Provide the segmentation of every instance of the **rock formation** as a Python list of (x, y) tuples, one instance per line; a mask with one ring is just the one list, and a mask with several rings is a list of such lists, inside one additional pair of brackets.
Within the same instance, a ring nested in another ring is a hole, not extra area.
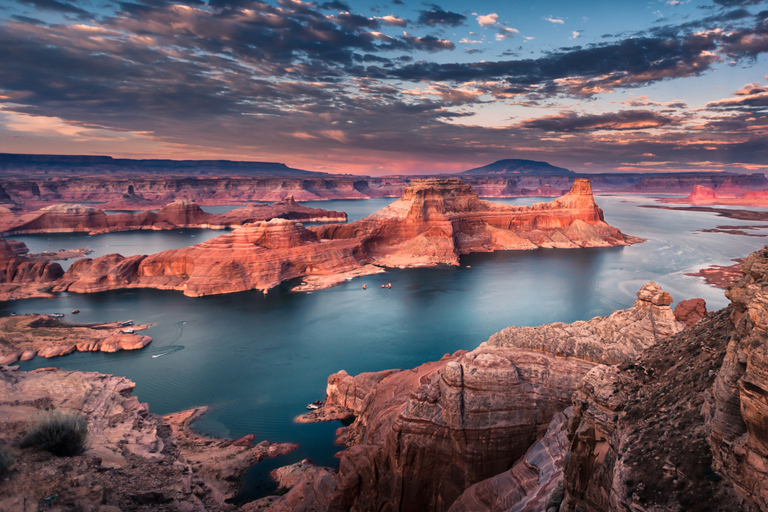
[[(76, 325), (66, 323), (49, 315), (35, 314), (0, 316), (0, 330), (3, 334), (0, 344), (0, 364), (12, 364), (20, 360), (25, 361), (38, 356), (48, 358), (66, 355), (76, 351), (89, 351), (116, 352), (122, 350), (136, 350), (145, 347), (152, 341), (151, 337), (139, 334), (122, 332), (120, 322), (112, 322), (100, 324)], [(131, 330), (140, 331), (147, 329), (150, 325), (134, 325)]]
[(222, 229), (275, 218), (282, 218), (307, 222), (343, 222), (347, 220), (346, 213), (313, 208), (299, 205), (291, 195), (283, 200), (270, 205), (251, 205), (220, 214), (207, 213), (195, 202), (183, 199), (177, 200), (155, 212), (149, 210), (138, 213), (120, 213), (108, 214), (99, 209), (77, 205), (54, 205), (45, 207), (35, 212), (17, 215), (9, 210), (0, 216), (0, 230), (5, 235), (37, 233), (76, 232), (86, 232), (92, 234), (145, 229), (160, 230), (187, 228), (199, 228)]
[(551, 202), (527, 206), (510, 206), (481, 201), (470, 188), (457, 179), (443, 180), (416, 180), (408, 186), (403, 197), (381, 210), (359, 221), (347, 224), (333, 224), (306, 228), (298, 222), (280, 219), (245, 225), (229, 233), (194, 246), (166, 251), (149, 256), (125, 257), (115, 254), (74, 262), (53, 290), (87, 293), (120, 288), (151, 288), (183, 290), (186, 295), (197, 296), (257, 289), (265, 290), (296, 277), (330, 277), (313, 281), (314, 289), (334, 284), (340, 275), (348, 277), (379, 272), (378, 266), (399, 267), (457, 264), (460, 254), (510, 249), (604, 247), (629, 245), (643, 240), (625, 235), (604, 222), (603, 213), (594, 201), (588, 180), (577, 180), (569, 193)]
[(741, 270), (744, 259), (739, 258), (732, 260), (738, 263), (728, 266), (712, 265), (705, 269), (701, 269), (695, 273), (687, 273), (684, 275), (692, 276), (703, 277), (706, 283), (712, 286), (725, 289), (735, 281), (741, 278), (742, 274)]
[(64, 273), (63, 269), (58, 263), (46, 261), (36, 261), (26, 256), (20, 255), (4, 239), (0, 239), (0, 300), (5, 300), (49, 296), (49, 291), (58, 279), (62, 277)]
[[(552, 324), (539, 327), (510, 327), (496, 334), (472, 352), (461, 351), (408, 371), (390, 370), (351, 377), (343, 371), (329, 377), (326, 404), (347, 408), (357, 416), (352, 426), (339, 430), (339, 439), (349, 447), (341, 454), (337, 491), (329, 506), (335, 510), (447, 510), (469, 486), (508, 470), (545, 433), (553, 417), (568, 406), (584, 375), (597, 364), (630, 362), (645, 348), (684, 328), (676, 321), (669, 305), (672, 299), (653, 282), (642, 288), (633, 307), (610, 315), (572, 324)], [(530, 490), (539, 486), (532, 481), (520, 487)]]
[[(9, 471), (0, 481), (0, 511), (29, 511), (43, 509), (112, 512), (117, 510), (190, 511), (231, 511), (238, 508), (225, 501), (237, 494), (239, 478), (246, 469), (265, 457), (283, 454), (295, 449), (297, 445), (262, 442), (257, 445), (196, 436), (187, 427), (203, 410), (191, 411), (161, 417), (154, 414), (132, 394), (135, 384), (126, 378), (94, 373), (45, 369), (23, 372), (16, 367), (0, 366), (0, 444), (14, 455), (15, 460)], [(82, 455), (59, 458), (33, 447), (19, 447), (19, 441), (37, 413), (48, 408), (81, 413), (88, 421), (88, 450)]]
[(739, 194), (721, 195), (719, 196), (713, 188), (703, 185), (697, 185), (694, 186), (690, 195), (684, 198), (665, 198), (659, 201), (663, 203), (700, 205), (724, 205), (747, 206), (768, 206), (768, 189), (764, 190), (751, 190), (743, 191)]

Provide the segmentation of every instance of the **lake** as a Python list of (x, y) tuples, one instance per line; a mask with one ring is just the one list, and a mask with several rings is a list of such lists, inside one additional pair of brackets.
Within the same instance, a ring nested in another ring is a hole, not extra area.
[[(308, 457), (318, 464), (335, 465), (334, 431), (340, 424), (297, 425), (292, 420), (312, 401), (323, 398), (328, 375), (344, 368), (351, 374), (394, 368), (410, 368), (460, 349), (472, 349), (506, 326), (579, 321), (631, 306), (641, 285), (654, 279), (677, 300), (702, 296), (712, 311), (728, 304), (722, 291), (684, 274), (712, 264), (724, 265), (763, 246), (765, 238), (694, 232), (722, 224), (741, 225), (756, 224), (718, 217), (709, 213), (658, 210), (638, 207), (653, 201), (645, 196), (597, 196), (608, 222), (628, 234), (649, 239), (645, 243), (629, 247), (599, 249), (511, 251), (463, 256), (459, 267), (390, 270), (383, 274), (354, 279), (329, 289), (310, 293), (292, 293), (286, 284), (265, 295), (256, 291), (191, 299), (173, 291), (132, 290), (83, 295), (65, 294), (55, 300), (27, 300), (0, 304), (0, 314), (82, 311), (78, 316), (65, 316), (70, 322), (99, 322), (128, 319), (155, 325), (146, 332), (155, 339), (145, 350), (113, 354), (78, 353), (52, 360), (39, 358), (21, 365), (24, 370), (47, 366), (125, 375), (137, 383), (135, 394), (158, 415), (207, 404), (213, 409), (194, 426), (204, 433), (236, 438), (252, 432), (260, 440), (297, 442), (301, 449), (277, 461), (259, 463), (247, 478), (252, 493), (268, 469)], [(117, 251), (125, 255), (151, 252), (198, 243), (223, 232), (199, 230), (129, 232), (94, 236), (65, 234), (14, 236), (36, 253), (53, 242), (55, 249), (89, 246), (100, 254)], [(387, 205), (392, 199), (310, 202), (305, 205), (347, 211), (352, 221)], [(518, 198), (498, 202), (528, 204), (541, 198)], [(380, 284), (392, 282), (392, 289), (380, 289)]]

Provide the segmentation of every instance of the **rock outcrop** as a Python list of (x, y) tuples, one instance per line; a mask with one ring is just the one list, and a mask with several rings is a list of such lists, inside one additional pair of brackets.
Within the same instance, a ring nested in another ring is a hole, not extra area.
[[(139, 334), (122, 332), (120, 322), (114, 322), (99, 324), (77, 325), (65, 323), (49, 315), (37, 314), (28, 314), (0, 317), (0, 330), (3, 334), (0, 344), (0, 364), (12, 364), (20, 360), (25, 361), (38, 356), (48, 358), (67, 355), (76, 351), (97, 351), (113, 353), (122, 350), (135, 350), (143, 348), (153, 341), (151, 337)], [(141, 331), (147, 329), (150, 325), (134, 325), (131, 331)]]
[(734, 193), (727, 195), (719, 196), (713, 188), (703, 185), (694, 185), (691, 194), (684, 198), (666, 198), (659, 200), (663, 203), (681, 204), (702, 205), (723, 205), (746, 206), (768, 206), (768, 189), (764, 190), (748, 190), (738, 194)]
[(86, 232), (92, 234), (146, 229), (163, 230), (186, 228), (199, 228), (222, 229), (275, 218), (281, 218), (307, 222), (343, 222), (348, 219), (345, 213), (308, 207), (297, 204), (291, 195), (283, 200), (269, 205), (250, 205), (220, 214), (207, 213), (194, 201), (179, 199), (155, 212), (148, 210), (137, 213), (118, 213), (108, 214), (99, 209), (80, 205), (54, 205), (45, 207), (35, 212), (16, 214), (8, 210), (4, 213), (0, 212), (0, 230), (4, 235), (65, 232)]
[[(332, 509), (381, 510), (447, 510), (469, 486), (508, 470), (545, 433), (553, 417), (568, 406), (584, 375), (597, 364), (632, 361), (643, 349), (682, 329), (669, 306), (672, 299), (653, 282), (642, 288), (633, 307), (610, 315), (572, 324), (551, 324), (535, 328), (511, 327), (496, 334), (472, 352), (461, 351), (407, 371), (391, 370), (352, 377), (342, 371), (329, 377), (326, 403), (349, 408), (357, 417), (352, 426), (339, 430), (339, 440), (349, 447), (341, 454), (337, 492), (330, 505)], [(528, 489), (539, 488), (531, 482), (522, 487)]]
[(26, 256), (17, 254), (13, 247), (8, 244), (4, 239), (0, 239), (0, 300), (5, 300), (49, 296), (49, 291), (58, 279), (62, 277), (64, 273), (63, 269), (58, 263), (46, 261), (36, 261)]
[[(191, 511), (232, 511), (238, 508), (226, 501), (237, 493), (239, 476), (249, 467), (265, 457), (287, 453), (297, 446), (288, 444), (280, 445), (263, 442), (256, 445), (195, 436), (187, 427), (203, 411), (197, 410), (160, 417), (154, 414), (132, 394), (135, 384), (126, 378), (94, 373), (48, 369), (23, 372), (16, 367), (0, 366), (0, 444), (14, 455), (15, 460), (9, 471), (0, 481), (0, 511), (49, 509), (52, 505), (57, 510), (112, 512), (116, 510)], [(88, 420), (88, 449), (83, 455), (59, 458), (33, 447), (19, 447), (19, 441), (38, 412), (47, 409), (77, 412)]]
[(124, 257), (114, 254), (75, 262), (53, 290), (87, 293), (119, 288), (151, 288), (183, 290), (186, 295), (197, 296), (257, 289), (266, 290), (290, 279), (308, 276), (332, 276), (312, 282), (316, 289), (339, 282), (333, 276), (363, 275), (381, 271), (369, 265), (396, 267), (457, 264), (460, 254), (510, 249), (604, 247), (628, 245), (643, 240), (625, 235), (604, 222), (602, 210), (595, 204), (588, 180), (577, 180), (569, 193), (549, 203), (518, 207), (481, 201), (471, 188), (457, 179), (442, 180), (429, 179), (412, 181), (401, 199), (362, 220), (347, 224), (333, 224), (306, 228), (298, 222), (280, 219), (245, 225), (229, 233), (194, 246), (145, 256)]

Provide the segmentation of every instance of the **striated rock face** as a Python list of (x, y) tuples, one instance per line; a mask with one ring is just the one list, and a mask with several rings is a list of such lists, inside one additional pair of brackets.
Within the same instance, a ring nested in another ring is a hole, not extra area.
[(605, 247), (627, 245), (643, 241), (637, 238), (625, 236), (618, 230), (605, 223), (603, 213), (594, 201), (589, 180), (576, 178), (569, 193), (549, 203), (539, 203), (532, 206), (514, 206), (481, 201), (471, 187), (457, 179), (422, 179), (411, 182), (405, 189), (402, 197), (383, 209), (359, 221), (343, 226), (332, 225), (313, 228), (321, 238), (336, 239), (341, 238), (364, 237), (366, 249), (373, 262), (385, 266), (425, 266), (437, 264), (458, 264), (459, 255), (474, 252), (488, 252), (497, 250), (549, 248)]
[(500, 512), (504, 511), (519, 512), (556, 512), (559, 506), (562, 496), (564, 458), (568, 448), (568, 440), (566, 426), (573, 410), (569, 408), (554, 416), (543, 438), (531, 446), (523, 458), (514, 464), (510, 470), (472, 485), (451, 506), (448, 512)]
[(115, 254), (75, 262), (53, 290), (87, 293), (119, 288), (152, 288), (182, 290), (187, 296), (199, 296), (256, 289), (265, 290), (278, 285), (283, 281), (311, 273), (318, 274), (342, 272), (358, 268), (366, 262), (360, 241), (355, 239), (342, 240), (326, 243), (317, 239), (316, 235), (299, 223), (282, 219), (274, 219), (270, 221), (246, 225), (229, 233), (194, 246), (161, 252), (150, 256), (135, 256), (128, 258)]
[(4, 239), (0, 239), (0, 300), (8, 300), (12, 298), (23, 298), (47, 296), (47, 292), (64, 273), (63, 269), (58, 263), (45, 261), (35, 261), (23, 255), (18, 255), (12, 246), (7, 243)]
[(743, 278), (729, 286), (725, 294), (732, 302), (731, 319), (733, 323), (733, 331), (721, 369), (714, 384), (712, 405), (708, 425), (715, 468), (724, 474), (742, 496), (762, 510), (768, 510), (768, 292), (765, 287), (768, 282), (768, 247), (750, 255), (742, 266)]
[(136, 213), (121, 213), (107, 214), (99, 209), (77, 205), (52, 205), (34, 212), (17, 215), (9, 210), (0, 213), (0, 231), (5, 235), (14, 234), (64, 232), (87, 232), (93, 234), (144, 229), (161, 230), (185, 228), (204, 228), (223, 229), (227, 227), (238, 227), (244, 224), (278, 218), (283, 218), (308, 222), (343, 222), (347, 220), (346, 213), (313, 208), (300, 205), (290, 196), (271, 205), (251, 205), (220, 214), (207, 213), (194, 201), (179, 199), (165, 206), (155, 213), (149, 210)]
[[(313, 281), (314, 290), (338, 282), (333, 276), (350, 276), (381, 271), (369, 264), (384, 266), (426, 266), (440, 264), (458, 264), (458, 255), (472, 252), (543, 247), (571, 248), (628, 245), (642, 240), (624, 235), (604, 222), (602, 212), (594, 202), (589, 180), (577, 179), (569, 193), (551, 202), (525, 207), (509, 206), (481, 201), (469, 186), (456, 179), (429, 179), (412, 181), (401, 199), (358, 222), (305, 228), (301, 223), (280, 219), (244, 225), (230, 233), (191, 247), (131, 258), (114, 255), (75, 262), (55, 287), (55, 291), (94, 292), (110, 289), (142, 287), (183, 290), (186, 295), (197, 296), (257, 289), (266, 290), (290, 279), (306, 276), (331, 276)], [(191, 203), (177, 203), (173, 210), (181, 219), (194, 220), (200, 214)], [(295, 203), (290, 197), (283, 204), (293, 212)]]
[(611, 315), (573, 324), (551, 324), (536, 328), (512, 327), (498, 333), (470, 353), (462, 351), (408, 371), (391, 370), (352, 377), (342, 372), (329, 377), (327, 403), (350, 408), (358, 416), (352, 426), (339, 430), (339, 437), (349, 448), (341, 454), (337, 493), (331, 505), (339, 509), (376, 510), (446, 510), (471, 485), (506, 471), (545, 433), (552, 418), (567, 407), (583, 376), (597, 364), (605, 362), (624, 362), (633, 360), (642, 349), (682, 329), (669, 307), (672, 298), (653, 283), (648, 283), (638, 294), (638, 299), (632, 308)]

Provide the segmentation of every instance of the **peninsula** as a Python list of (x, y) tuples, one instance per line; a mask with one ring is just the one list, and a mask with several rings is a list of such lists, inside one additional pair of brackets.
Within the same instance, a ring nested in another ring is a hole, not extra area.
[(471, 187), (456, 178), (415, 180), (408, 185), (402, 197), (383, 209), (357, 222), (307, 227), (297, 221), (278, 219), (245, 225), (229, 233), (190, 247), (165, 251), (148, 256), (124, 257), (118, 254), (76, 261), (52, 287), (53, 291), (86, 293), (123, 288), (152, 288), (180, 290), (190, 297), (250, 290), (267, 290), (285, 281), (299, 277), (315, 278), (315, 289), (329, 286), (353, 273), (357, 275), (382, 271), (380, 267), (421, 267), (442, 264), (457, 265), (461, 254), (502, 250), (527, 250), (537, 248), (566, 248), (627, 246), (644, 240), (625, 235), (605, 222), (602, 210), (595, 203), (589, 180), (577, 179), (569, 192), (551, 202), (524, 206), (503, 205), (480, 200)]

